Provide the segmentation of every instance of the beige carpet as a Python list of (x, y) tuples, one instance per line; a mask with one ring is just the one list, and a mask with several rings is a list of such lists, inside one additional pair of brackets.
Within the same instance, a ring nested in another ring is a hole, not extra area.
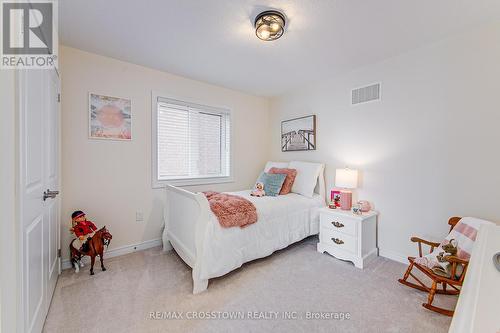
[[(191, 269), (172, 251), (166, 254), (157, 248), (104, 261), (108, 269), (105, 273), (96, 267), (96, 275), (90, 277), (88, 265), (76, 275), (72, 270), (67, 270), (60, 276), (44, 329), (45, 332), (320, 332), (447, 332), (451, 319), (426, 310), (420, 304), (426, 300), (426, 294), (403, 286), (396, 282), (405, 270), (404, 265), (379, 257), (363, 270), (356, 269), (351, 263), (338, 260), (328, 255), (316, 252), (317, 237), (311, 237), (269, 257), (252, 262), (223, 277), (211, 280), (207, 291), (198, 295), (192, 295)], [(350, 320), (325, 319), (307, 319), (308, 312), (339, 313), (349, 313)], [(212, 317), (238, 315), (245, 319), (186, 319), (187, 316), (201, 315), (199, 311), (205, 312), (210, 311)], [(455, 297), (437, 295), (438, 304), (453, 306), (456, 301)], [(150, 312), (160, 312), (155, 320), (150, 318)], [(253, 318), (249, 318), (248, 312), (252, 312)], [(256, 319), (266, 315), (267, 319)], [(171, 319), (176, 315), (181, 319)], [(283, 318), (287, 313), (290, 319)]]

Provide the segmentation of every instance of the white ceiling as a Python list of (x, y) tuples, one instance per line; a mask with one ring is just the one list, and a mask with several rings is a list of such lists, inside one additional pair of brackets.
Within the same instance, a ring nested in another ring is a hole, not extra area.
[[(269, 96), (278, 95), (294, 88), (384, 59), (418, 47), (462, 30), (500, 18), (500, 1), (496, 0), (296, 0), (279, 1), (259, 0), (60, 0), (60, 31), (62, 44), (103, 55), (257, 95)], [(275, 42), (263, 42), (256, 38), (252, 19), (261, 11), (270, 8), (278, 9), (284, 12), (288, 19), (285, 36)]]

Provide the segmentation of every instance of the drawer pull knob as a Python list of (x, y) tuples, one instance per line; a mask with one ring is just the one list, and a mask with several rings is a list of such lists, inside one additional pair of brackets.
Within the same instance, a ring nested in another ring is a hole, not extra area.
[(331, 238), (331, 240), (335, 243), (340, 245), (345, 243), (343, 242), (345, 241), (340, 240), (342, 239), (335, 238)]
[(336, 221), (334, 221), (330, 223), (337, 228), (341, 228), (344, 227), (344, 224), (341, 223)]

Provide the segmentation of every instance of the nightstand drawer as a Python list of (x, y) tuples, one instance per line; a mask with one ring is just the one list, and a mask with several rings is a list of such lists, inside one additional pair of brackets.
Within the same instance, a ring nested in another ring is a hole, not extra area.
[(322, 228), (320, 232), (320, 242), (324, 244), (346, 251), (356, 254), (357, 252), (357, 238), (338, 232), (329, 228)]
[(332, 214), (322, 213), (320, 216), (320, 222), (322, 227), (333, 230), (352, 236), (356, 236), (356, 228), (357, 222), (356, 220), (345, 217)]

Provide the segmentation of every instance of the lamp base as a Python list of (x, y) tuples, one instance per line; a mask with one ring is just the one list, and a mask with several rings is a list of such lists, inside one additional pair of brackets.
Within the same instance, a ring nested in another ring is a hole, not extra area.
[(348, 191), (341, 191), (340, 194), (340, 208), (343, 210), (350, 210), (352, 206), (352, 192)]

